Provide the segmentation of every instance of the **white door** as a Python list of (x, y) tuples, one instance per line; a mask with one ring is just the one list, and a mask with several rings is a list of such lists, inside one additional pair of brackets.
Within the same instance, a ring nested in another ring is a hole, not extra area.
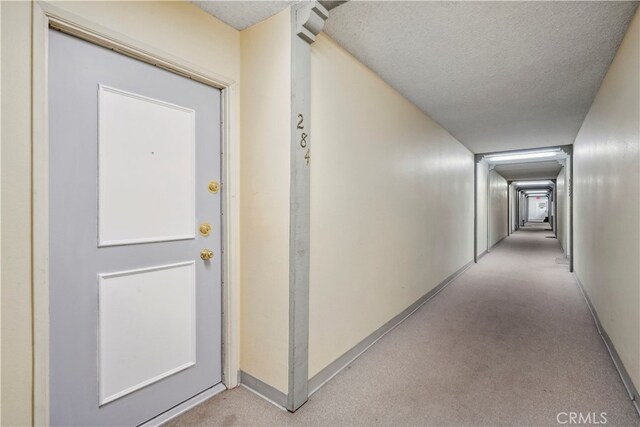
[(220, 91), (205, 85), (51, 29), (49, 41), (50, 276), (50, 378), (51, 424), (56, 425), (138, 425), (221, 382), (221, 229), (220, 164)]

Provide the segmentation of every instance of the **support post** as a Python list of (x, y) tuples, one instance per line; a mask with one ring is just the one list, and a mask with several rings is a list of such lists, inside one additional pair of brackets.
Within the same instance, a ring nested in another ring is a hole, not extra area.
[(571, 146), (569, 154), (569, 176), (567, 180), (567, 193), (569, 200), (568, 207), (570, 211), (569, 232), (569, 268), (570, 272), (574, 272), (574, 205), (573, 201), (574, 197), (573, 190), (573, 172), (574, 168), (573, 155), (573, 150)]
[(511, 196), (510, 192), (511, 186), (511, 181), (507, 181), (507, 236), (510, 236), (511, 232), (511, 204), (510, 206), (511, 200)]
[(473, 241), (474, 246), (473, 250), (474, 256), (474, 262), (477, 263), (478, 261), (477, 238), (478, 228), (478, 181), (477, 177), (478, 173), (478, 163), (482, 157), (476, 154), (474, 156), (474, 219), (474, 237)]
[(291, 60), (291, 141), (290, 220), (289, 293), (289, 333), (288, 388), (287, 409), (293, 413), (308, 400), (308, 345), (309, 323), (309, 262), (310, 240), (310, 172), (311, 150), (310, 103), (310, 71), (311, 45), (315, 40), (316, 35), (321, 31), (328, 16), (328, 10), (317, 1), (296, 3), (291, 8), (292, 29)]
[(488, 167), (486, 192), (487, 208), (487, 216), (486, 214), (487, 220), (487, 253), (491, 252), (491, 247), (492, 247), (490, 239), (491, 233), (490, 235), (491, 221), (491, 171), (495, 169), (495, 164), (489, 164)]
[(549, 200), (551, 200), (553, 204), (553, 208), (554, 209), (550, 210), (552, 232), (557, 239), (557, 220), (556, 216), (557, 212), (557, 180), (552, 178), (553, 187), (551, 191)]
[(520, 197), (521, 199), (520, 190), (516, 191), (516, 205), (514, 214), (515, 214), (515, 226), (514, 228), (516, 232), (520, 227)]

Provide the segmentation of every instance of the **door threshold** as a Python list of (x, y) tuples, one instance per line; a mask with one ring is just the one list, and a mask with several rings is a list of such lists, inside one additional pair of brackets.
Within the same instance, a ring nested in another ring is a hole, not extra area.
[(218, 383), (212, 387), (203, 391), (200, 393), (181, 403), (153, 418), (140, 425), (140, 427), (155, 427), (160, 426), (200, 404), (227, 389), (223, 383)]

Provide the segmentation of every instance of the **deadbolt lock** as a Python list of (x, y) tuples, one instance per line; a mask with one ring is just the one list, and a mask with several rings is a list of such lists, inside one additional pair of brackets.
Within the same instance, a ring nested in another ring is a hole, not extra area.
[(200, 256), (202, 260), (207, 261), (212, 259), (214, 255), (212, 251), (206, 248), (201, 250)]
[(209, 236), (210, 233), (212, 228), (210, 224), (206, 222), (203, 222), (199, 227), (199, 232), (202, 236), (206, 237)]
[(209, 192), (214, 193), (218, 193), (218, 192), (220, 188), (220, 184), (215, 180), (213, 180), (209, 182), (208, 187)]

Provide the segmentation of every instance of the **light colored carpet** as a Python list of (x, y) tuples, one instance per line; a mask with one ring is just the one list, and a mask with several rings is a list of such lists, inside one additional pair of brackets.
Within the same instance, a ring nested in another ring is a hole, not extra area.
[(531, 221), (533, 222), (526, 222), (524, 226), (527, 230), (528, 229), (551, 230), (551, 226), (550, 223), (541, 221), (535, 222)]
[(559, 412), (606, 413), (607, 426), (638, 426), (640, 422), (596, 328), (587, 306), (566, 265), (555, 263), (562, 252), (556, 239), (549, 239), (550, 231), (533, 227), (522, 229), (508, 238), (326, 385), (293, 415), (279, 409), (242, 387), (222, 393), (172, 421), (170, 426), (241, 425), (390, 425), (397, 426), (432, 425), (447, 426), (488, 425), (559, 425), (556, 417)]

